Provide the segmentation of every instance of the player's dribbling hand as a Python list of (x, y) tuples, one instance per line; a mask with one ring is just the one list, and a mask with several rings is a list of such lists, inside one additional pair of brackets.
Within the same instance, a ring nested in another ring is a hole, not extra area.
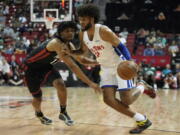
[(95, 93), (101, 94), (102, 93), (102, 89), (100, 88), (98, 84), (94, 83), (92, 83), (91, 82), (90, 87), (94, 89)]

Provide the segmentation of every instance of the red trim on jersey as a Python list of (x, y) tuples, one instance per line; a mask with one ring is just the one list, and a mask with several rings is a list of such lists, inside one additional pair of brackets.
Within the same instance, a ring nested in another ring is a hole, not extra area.
[(47, 53), (35, 59), (33, 59), (30, 61), (28, 59), (28, 62), (33, 62), (40, 60), (50, 55), (50, 53), (46, 52)]
[(35, 55), (33, 56), (27, 60), (28, 63), (33, 62), (37, 60), (37, 58), (41, 56), (47, 52), (46, 49), (44, 49), (42, 50)]
[(50, 53), (46, 53), (46, 54), (38, 58), (33, 61), (32, 62), (40, 60), (50, 55)]

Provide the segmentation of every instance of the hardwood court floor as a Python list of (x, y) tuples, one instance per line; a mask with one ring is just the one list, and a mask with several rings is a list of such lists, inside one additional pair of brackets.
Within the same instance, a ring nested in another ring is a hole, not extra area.
[[(58, 120), (59, 108), (58, 102), (55, 89), (51, 87), (47, 88), (43, 88), (44, 100), (42, 106), (45, 115), (51, 118), (54, 122), (54, 124), (48, 126), (40, 124), (37, 118), (35, 118), (33, 110), (31, 104), (31, 96), (28, 92), (26, 88), (22, 87), (0, 87), (0, 122), (1, 120), (0, 129), (0, 135), (129, 135), (128, 131), (135, 126), (133, 120), (123, 115), (116, 112), (103, 103), (101, 99), (89, 88), (68, 88), (69, 95), (68, 96), (68, 111), (71, 116), (76, 122), (74, 126), (70, 127), (66, 126), (62, 121)], [(131, 107), (135, 110), (142, 113), (147, 115), (149, 119), (153, 122), (153, 125), (147, 130), (141, 134), (148, 135), (180, 135), (180, 91), (166, 90), (158, 90), (158, 96), (155, 100), (151, 99), (145, 95), (141, 96)]]

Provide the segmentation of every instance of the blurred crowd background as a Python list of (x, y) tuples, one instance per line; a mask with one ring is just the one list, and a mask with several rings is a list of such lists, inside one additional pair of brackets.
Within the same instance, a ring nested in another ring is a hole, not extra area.
[[(99, 6), (101, 15), (100, 22), (110, 27), (119, 37), (122, 42), (126, 44), (133, 57), (141, 67), (138, 78), (136, 79), (144, 79), (155, 88), (176, 89), (180, 89), (180, 26), (179, 28), (180, 20), (180, 0), (73, 0), (73, 19), (77, 22), (76, 8), (80, 5), (88, 3), (93, 3)], [(7, 0), (0, 2), (0, 85), (23, 86), (23, 79), (22, 77), (23, 73), (19, 70), (19, 66), (22, 62), (26, 55), (43, 42), (51, 38), (57, 30), (58, 23), (54, 23), (53, 28), (49, 30), (46, 27), (44, 23), (30, 22), (30, 0)], [(80, 81), (76, 77), (66, 66), (63, 62), (60, 62), (55, 65), (58, 69), (66, 83), (67, 86), (87, 86)], [(92, 80), (99, 83), (99, 73), (100, 69), (98, 66), (94, 67), (87, 67), (80, 65), (80, 66), (86, 74)], [(62, 9), (60, 14), (66, 14), (65, 9)], [(63, 8), (60, 5), (59, 8)], [(92, 57), (92, 54), (88, 54)]]

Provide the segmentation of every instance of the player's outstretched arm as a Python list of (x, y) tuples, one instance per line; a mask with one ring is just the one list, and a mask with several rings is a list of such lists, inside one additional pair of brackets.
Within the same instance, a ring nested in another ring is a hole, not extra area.
[(82, 55), (83, 56), (71, 56), (81, 64), (85, 65), (86, 66), (95, 66), (100, 64), (95, 60)]
[(67, 45), (62, 42), (60, 42), (56, 40), (52, 40), (47, 46), (47, 50), (50, 51), (55, 51), (61, 60), (63, 60), (66, 65), (76, 74), (78, 78), (79, 78), (85, 83), (95, 90), (95, 92), (101, 93), (102, 91), (102, 89), (98, 86), (99, 85), (95, 83), (90, 80), (82, 71), (77, 64), (73, 61), (71, 57), (65, 53), (64, 54), (63, 48), (66, 47), (66, 46)]
[(95, 90), (95, 92), (100, 93), (102, 92), (102, 89), (98, 86), (99, 85), (93, 82), (86, 76), (75, 62), (67, 55), (62, 58), (62, 59), (67, 66), (76, 74), (78, 78), (79, 78), (84, 82), (89, 85), (89, 86)]

